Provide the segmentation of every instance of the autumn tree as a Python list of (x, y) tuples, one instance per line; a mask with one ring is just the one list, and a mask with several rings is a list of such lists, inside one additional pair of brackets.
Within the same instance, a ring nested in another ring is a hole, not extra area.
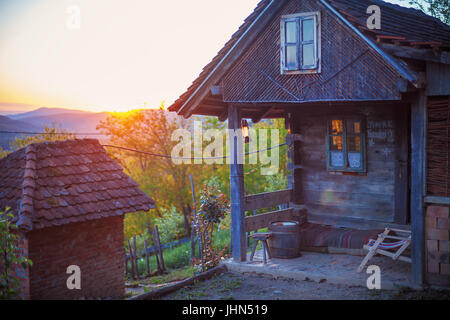
[[(135, 110), (125, 113), (113, 113), (96, 127), (109, 136), (111, 145), (142, 151), (143, 153), (114, 148), (107, 148), (110, 155), (119, 161), (127, 172), (131, 176), (140, 184), (141, 188), (150, 194), (157, 202), (156, 213), (161, 216), (160, 206), (169, 209), (173, 204), (184, 215), (184, 228), (187, 236), (190, 232), (190, 224), (191, 202), (188, 173), (190, 166), (185, 164), (177, 165), (171, 160), (171, 152), (177, 142), (171, 140), (174, 129), (189, 128), (190, 122), (166, 111), (162, 106), (158, 109)], [(151, 226), (151, 215), (147, 213), (146, 219), (149, 229)], [(153, 154), (161, 156), (150, 156), (144, 152)]]

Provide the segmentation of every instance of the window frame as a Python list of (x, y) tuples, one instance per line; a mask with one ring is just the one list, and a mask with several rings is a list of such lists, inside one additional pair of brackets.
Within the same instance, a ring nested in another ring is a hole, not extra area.
[[(321, 72), (321, 26), (320, 11), (308, 12), (288, 15), (284, 15), (281, 17), (280, 28), (280, 71), (282, 75), (298, 74), (319, 73)], [(287, 22), (296, 21), (297, 31), (296, 49), (297, 57), (296, 69), (289, 69), (286, 65), (286, 47), (295, 43), (286, 43), (286, 30), (285, 26)], [(314, 31), (314, 40), (304, 41), (301, 39), (302, 35), (302, 21), (312, 19), (315, 26)], [(306, 44), (314, 43), (314, 57), (315, 65), (303, 65), (302, 62), (303, 57), (302, 56), (303, 51), (301, 47)]]
[[(366, 140), (367, 128), (365, 118), (357, 116), (340, 116), (338, 115), (334, 117), (328, 117), (326, 124), (327, 128), (326, 135), (326, 157), (327, 172), (332, 172), (367, 173), (367, 155)], [(361, 140), (361, 168), (353, 168), (349, 167), (348, 153), (348, 149), (347, 136), (353, 134), (348, 134), (347, 127), (347, 121), (360, 121), (361, 133), (353, 136), (359, 136)], [(331, 165), (331, 158), (330, 141), (331, 137), (335, 136), (330, 131), (331, 120), (341, 120), (343, 123), (343, 130), (342, 134), (344, 159), (344, 167), (335, 167)]]

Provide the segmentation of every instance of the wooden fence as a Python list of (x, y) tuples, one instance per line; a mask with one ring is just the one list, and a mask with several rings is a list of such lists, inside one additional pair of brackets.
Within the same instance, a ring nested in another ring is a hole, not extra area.
[[(148, 248), (147, 240), (144, 241), (144, 250), (138, 251), (136, 245), (136, 236), (134, 235), (132, 240), (127, 238), (128, 250), (129, 254), (125, 254), (125, 275), (128, 276), (129, 274), (132, 279), (137, 279), (141, 276), (141, 271), (139, 268), (138, 262), (141, 258), (145, 258), (146, 264), (146, 269), (144, 273), (148, 276), (154, 274), (161, 273), (165, 271), (165, 266), (163, 254), (163, 250), (169, 248), (171, 249), (182, 244), (189, 242), (190, 240), (189, 238), (185, 238), (175, 241), (169, 243), (161, 244), (160, 241), (158, 228), (156, 225), (152, 232), (154, 246)], [(157, 270), (152, 273), (150, 265), (150, 256), (154, 253), (156, 260), (157, 266)]]

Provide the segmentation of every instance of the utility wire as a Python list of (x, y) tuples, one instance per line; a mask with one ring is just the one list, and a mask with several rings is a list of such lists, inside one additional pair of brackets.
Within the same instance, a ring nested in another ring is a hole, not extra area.
[(76, 135), (108, 135), (110, 134), (100, 133), (82, 133), (62, 132), (29, 132), (11, 131), (0, 131), (0, 133), (7, 134), (20, 134), (39, 135), (56, 135), (60, 134), (61, 135), (65, 134)]
[[(225, 159), (229, 156), (216, 157), (202, 158), (191, 157), (193, 158), (183, 157), (175, 157), (148, 152), (119, 146), (109, 145), (101, 145), (104, 147), (119, 149), (155, 157), (176, 159), (179, 160), (212, 160)], [(75, 133), (65, 132), (61, 133), (39, 132), (29, 132), (7, 131), (0, 131), (0, 133), (12, 134), (16, 134), (45, 135), (70, 134), (75, 135), (109, 135), (102, 133)], [(245, 156), (262, 152), (282, 147), (288, 144), (284, 143), (279, 145), (243, 154)]]
[[(101, 145), (104, 147), (114, 148), (146, 155), (164, 158), (168, 158), (180, 160), (211, 160), (224, 159), (228, 158), (228, 156), (216, 157), (202, 158), (190, 157), (174, 157), (166, 155), (157, 154), (149, 152), (142, 151), (129, 148), (111, 145)], [(244, 156), (259, 153), (265, 151), (271, 150), (277, 148), (287, 145), (287, 143), (283, 143), (283, 144), (256, 151), (250, 152), (243, 154)]]

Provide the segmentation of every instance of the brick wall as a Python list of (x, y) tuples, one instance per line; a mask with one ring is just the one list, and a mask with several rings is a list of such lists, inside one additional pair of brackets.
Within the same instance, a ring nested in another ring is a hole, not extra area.
[(442, 206), (434, 205), (427, 207), (426, 216), (426, 250), (427, 268), (426, 279), (429, 284), (441, 286), (450, 286), (450, 227), (449, 206)]
[[(30, 255), (33, 265), (30, 269), (30, 287), (31, 299), (77, 299), (84, 298), (89, 299), (94, 298), (121, 297), (125, 294), (124, 278), (123, 217), (112, 217), (108, 218), (36, 230), (28, 234)], [(81, 270), (81, 290), (68, 290), (66, 283), (69, 276), (66, 272), (68, 265), (78, 265)]]

